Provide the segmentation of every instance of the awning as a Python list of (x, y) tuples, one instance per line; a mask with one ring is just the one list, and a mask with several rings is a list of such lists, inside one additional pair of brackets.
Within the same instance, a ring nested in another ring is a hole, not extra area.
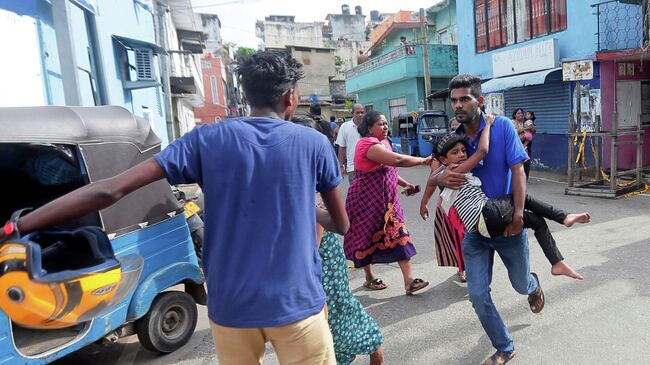
[(511, 76), (492, 79), (483, 83), (482, 86), (482, 92), (487, 93), (499, 91), (502, 91), (513, 88), (526, 86), (544, 84), (548, 75), (557, 71), (561, 71), (561, 67), (529, 73)]
[(136, 39), (130, 38), (114, 35), (112, 35), (112, 38), (123, 45), (124, 47), (129, 48), (147, 48), (152, 49), (155, 53), (162, 54), (167, 54), (165, 49), (155, 44), (140, 40)]

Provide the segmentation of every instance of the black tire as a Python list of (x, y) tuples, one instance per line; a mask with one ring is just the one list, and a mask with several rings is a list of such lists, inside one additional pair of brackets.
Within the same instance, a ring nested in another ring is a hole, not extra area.
[(149, 311), (145, 316), (135, 322), (136, 331), (139, 341), (143, 347), (151, 351), (163, 353), (170, 353), (181, 347), (189, 341), (196, 327), (198, 314), (196, 304), (191, 296), (183, 292), (172, 291), (161, 293), (155, 298)]

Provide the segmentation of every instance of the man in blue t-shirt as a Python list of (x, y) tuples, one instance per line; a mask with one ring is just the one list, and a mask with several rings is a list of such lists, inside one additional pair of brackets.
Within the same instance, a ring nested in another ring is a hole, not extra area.
[[(317, 131), (288, 122), (298, 104), (296, 84), (303, 75), (301, 64), (286, 53), (260, 51), (240, 63), (236, 72), (252, 109), (250, 117), (232, 119), (216, 124), (197, 127), (156, 155), (113, 178), (91, 184), (89, 188), (77, 190), (21, 218), (19, 224), (24, 233), (110, 206), (125, 195), (152, 182), (165, 178), (172, 184), (199, 183), (205, 195), (205, 238), (203, 248), (203, 263), (208, 293), (208, 311), (219, 362), (223, 364), (261, 364), (266, 342), (271, 341), (282, 364), (336, 364), (332, 340), (324, 311), (325, 297), (321, 282), (321, 266), (316, 239), (316, 221), (332, 232), (344, 234), (349, 226), (339, 186), (342, 180), (336, 156), (327, 138)], [(315, 192), (320, 192), (327, 211), (315, 207)]]
[[(482, 364), (504, 364), (514, 356), (514, 342), (490, 297), (490, 289), (495, 250), (499, 255), (507, 269), (512, 286), (519, 294), (527, 294), (530, 307), (534, 313), (539, 313), (544, 305), (544, 297), (536, 275), (530, 272), (529, 263), (527, 233), (522, 231), (524, 202), (526, 183), (523, 164), (528, 158), (511, 121), (504, 117), (497, 117), (491, 129), (489, 152), (484, 158), (471, 172), (481, 180), (483, 190), (489, 199), (513, 193), (514, 209), (512, 221), (506, 228), (502, 236), (491, 239), (485, 238), (477, 232), (465, 232), (464, 239), (462, 244), (465, 262), (469, 297), (483, 327), (497, 351)], [(453, 78), (449, 83), (450, 97), (456, 119), (460, 124), (455, 132), (466, 137), (467, 153), (470, 157), (476, 151), (485, 123), (481, 110), (484, 101), (481, 91), (480, 78), (470, 75), (460, 75)], [(447, 169), (429, 178), (436, 184), (458, 190), (465, 181), (465, 176)]]

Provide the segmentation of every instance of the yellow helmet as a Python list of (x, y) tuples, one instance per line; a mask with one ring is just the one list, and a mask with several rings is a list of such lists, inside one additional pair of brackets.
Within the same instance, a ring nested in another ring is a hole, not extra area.
[(138, 281), (142, 269), (143, 259), (137, 255), (131, 255), (116, 260), (110, 241), (104, 232), (95, 227), (85, 227), (72, 231), (48, 231), (31, 233), (19, 239), (11, 239), (0, 246), (0, 308), (17, 324), (28, 328), (49, 329), (69, 327), (105, 314), (128, 293)]

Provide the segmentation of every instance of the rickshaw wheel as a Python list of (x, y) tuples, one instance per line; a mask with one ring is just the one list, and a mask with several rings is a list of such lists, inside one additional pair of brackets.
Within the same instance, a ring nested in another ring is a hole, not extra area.
[(155, 298), (148, 313), (135, 323), (136, 331), (139, 341), (143, 347), (151, 351), (163, 353), (170, 353), (181, 347), (189, 341), (196, 327), (198, 315), (196, 304), (191, 296), (183, 292), (171, 291), (161, 293)]

